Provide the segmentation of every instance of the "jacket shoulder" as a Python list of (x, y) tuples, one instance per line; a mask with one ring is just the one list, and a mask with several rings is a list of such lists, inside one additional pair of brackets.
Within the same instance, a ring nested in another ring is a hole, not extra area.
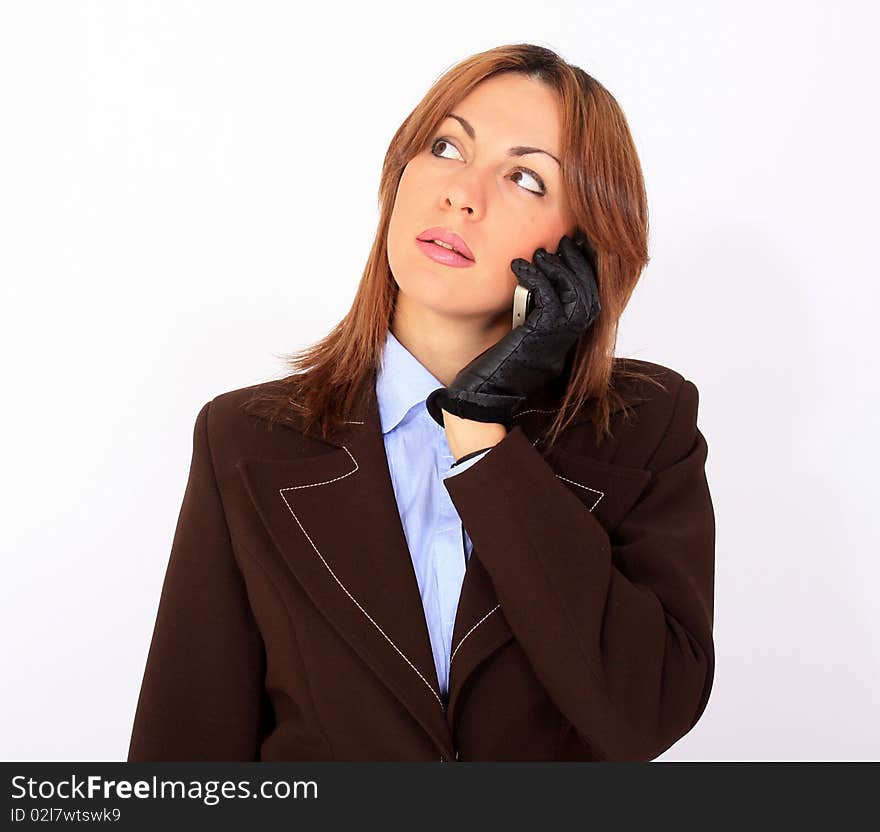
[(644, 359), (629, 357), (616, 356), (614, 360), (614, 373), (616, 374), (622, 369), (635, 370), (653, 376), (659, 377), (665, 380), (684, 380), (683, 374), (673, 368), (654, 362)]
[(278, 380), (270, 380), (221, 392), (203, 405), (203, 410), (208, 409), (207, 427), (210, 438), (221, 442), (242, 433), (251, 432), (261, 424), (265, 426), (265, 422), (261, 420), (268, 400), (278, 401), (283, 392)]
[[(649, 360), (621, 357), (615, 357), (612, 378), (612, 385), (623, 397), (626, 401), (657, 409), (670, 408), (676, 399), (681, 387), (687, 380), (683, 374), (673, 368)], [(637, 373), (640, 377), (634, 377), (629, 373)]]
[[(616, 358), (612, 384), (628, 404), (634, 407), (632, 419), (624, 419), (619, 436), (629, 452), (623, 451), (624, 456), (630, 459), (630, 464), (648, 467), (660, 462), (665, 455), (661, 450), (669, 447), (671, 438), (677, 449), (690, 441), (696, 428), (696, 418), (699, 395), (696, 386), (682, 372), (664, 365), (642, 359)], [(637, 377), (623, 374), (623, 370), (641, 374)]]

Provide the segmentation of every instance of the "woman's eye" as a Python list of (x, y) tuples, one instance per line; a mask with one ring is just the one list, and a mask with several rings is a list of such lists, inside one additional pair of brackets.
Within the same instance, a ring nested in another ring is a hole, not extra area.
[(436, 155), (434, 151), (438, 144), (442, 144), (455, 149), (455, 146), (451, 144), (448, 140), (441, 138), (436, 138), (433, 143), (431, 149), (432, 154)]
[(540, 190), (533, 190), (529, 188), (525, 189), (538, 196), (544, 196), (545, 190), (543, 182), (537, 174), (525, 168), (517, 168), (511, 176), (522, 174), (532, 178), (538, 185)]
[[(535, 172), (523, 167), (517, 167), (511, 175), (511, 178), (523, 174), (531, 178), (538, 186), (538, 190), (534, 190), (530, 188), (521, 188), (524, 190), (538, 197), (542, 197), (546, 194), (546, 189), (542, 179)], [(437, 156), (435, 150), (437, 146), (442, 144), (457, 150), (453, 144), (448, 140), (439, 136), (433, 142), (431, 146), (431, 154)], [(443, 156), (438, 156), (438, 158), (450, 158)]]

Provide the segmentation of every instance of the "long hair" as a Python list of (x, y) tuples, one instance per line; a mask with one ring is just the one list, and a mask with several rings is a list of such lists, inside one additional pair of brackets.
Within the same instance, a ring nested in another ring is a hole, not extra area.
[(380, 219), (374, 241), (350, 310), (328, 335), (312, 346), (282, 357), (289, 368), (289, 374), (269, 385), (258, 385), (249, 403), (256, 405), (270, 420), (283, 419), (294, 409), (308, 434), (316, 424), (323, 438), (335, 433), (347, 419), (351, 409), (374, 380), (394, 311), (398, 291), (387, 257), (387, 234), (398, 184), (407, 162), (422, 151), (443, 119), (479, 82), (503, 72), (516, 72), (546, 84), (559, 93), (562, 121), (562, 176), (574, 216), (595, 250), (601, 312), (567, 356), (567, 376), (557, 415), (542, 436), (549, 449), (582, 406), (587, 408), (599, 435), (610, 434), (610, 412), (628, 408), (613, 384), (616, 378), (643, 379), (664, 387), (653, 377), (627, 366), (628, 359), (615, 357), (618, 321), (649, 258), (647, 251), (648, 225), (647, 198), (640, 163), (624, 113), (612, 95), (596, 80), (549, 49), (528, 43), (504, 45), (470, 56), (444, 73), (398, 128), (384, 157), (379, 190)]

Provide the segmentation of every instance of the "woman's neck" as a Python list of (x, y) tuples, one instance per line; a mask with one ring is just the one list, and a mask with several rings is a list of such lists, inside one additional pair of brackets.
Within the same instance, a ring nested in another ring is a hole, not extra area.
[(500, 320), (487, 329), (475, 327), (473, 321), (451, 319), (430, 314), (426, 316), (413, 316), (396, 312), (389, 328), (394, 336), (415, 358), (445, 386), (449, 385), (460, 371), (477, 356), (500, 340), (511, 328), (510, 321)]

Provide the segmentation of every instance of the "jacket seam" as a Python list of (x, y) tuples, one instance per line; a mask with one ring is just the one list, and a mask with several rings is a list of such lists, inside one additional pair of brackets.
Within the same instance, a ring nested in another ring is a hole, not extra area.
[[(212, 481), (220, 506), (227, 538), (229, 542), (229, 546), (235, 562), (235, 546), (233, 540), (231, 531), (228, 524), (226, 507), (223, 496), (216, 473), (216, 468), (213, 449), (211, 443), (209, 425), (209, 421), (211, 406), (214, 400), (213, 399), (207, 403), (207, 409), (205, 415), (205, 440), (208, 450), (208, 460), (210, 465)], [(239, 573), (241, 573), (240, 566), (236, 563)]]
[(241, 543), (237, 543), (229, 527), (227, 516), (228, 516), (226, 505), (216, 472), (216, 467), (214, 459), (214, 454), (210, 438), (210, 432), (208, 428), (208, 418), (213, 399), (207, 404), (205, 433), (213, 484), (219, 500), (225, 528), (234, 564), (243, 583), (247, 595), (247, 587), (238, 552), (238, 547), (244, 548)]

